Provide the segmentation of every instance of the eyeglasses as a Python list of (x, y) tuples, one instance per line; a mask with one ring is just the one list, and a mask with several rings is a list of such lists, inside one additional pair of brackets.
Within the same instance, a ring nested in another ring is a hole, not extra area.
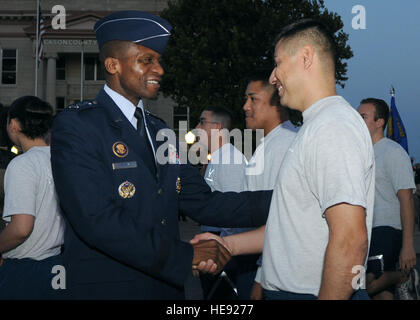
[(218, 122), (206, 120), (205, 118), (200, 118), (199, 123), (201, 124), (199, 125), (204, 125), (206, 123), (220, 123)]

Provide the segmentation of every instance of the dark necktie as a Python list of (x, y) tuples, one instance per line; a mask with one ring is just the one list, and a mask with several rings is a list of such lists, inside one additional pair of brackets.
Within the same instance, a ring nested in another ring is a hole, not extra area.
[(148, 152), (146, 152), (145, 156), (148, 162), (151, 163), (154, 170), (153, 174), (156, 174), (156, 166), (153, 149), (148, 138), (145, 126), (145, 122), (143, 118), (143, 114), (142, 110), (138, 107), (137, 106), (134, 115), (137, 119), (137, 131), (142, 139), (143, 139), (145, 144), (146, 144)]
[(141, 137), (145, 137), (148, 140), (146, 132), (144, 123), (142, 110), (140, 108), (136, 107), (136, 109), (134, 115), (137, 119), (137, 130)]

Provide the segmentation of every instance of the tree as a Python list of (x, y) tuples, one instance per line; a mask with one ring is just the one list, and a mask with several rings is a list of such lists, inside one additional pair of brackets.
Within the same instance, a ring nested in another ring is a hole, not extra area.
[(173, 25), (173, 31), (163, 58), (163, 65), (166, 73), (162, 82), (162, 90), (165, 96), (169, 96), (181, 107), (189, 106), (191, 118), (194, 124), (204, 107), (212, 105), (222, 106), (232, 111), (235, 127), (244, 128), (242, 108), (246, 86), (246, 76), (258, 70), (273, 68), (274, 38), (283, 26), (303, 18), (315, 18), (325, 23), (334, 34), (337, 47), (337, 68), (336, 73), (337, 83), (343, 87), (346, 80), (347, 64), (343, 61), (354, 56), (351, 49), (346, 43), (349, 36), (342, 31), (343, 24), (340, 16), (327, 10), (322, 0), (170, 0), (167, 8), (160, 14)]

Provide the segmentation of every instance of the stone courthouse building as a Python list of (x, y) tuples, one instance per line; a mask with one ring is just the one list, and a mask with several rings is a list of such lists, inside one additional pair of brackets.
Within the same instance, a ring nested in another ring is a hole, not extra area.
[[(149, 12), (158, 15), (167, 5), (167, 0), (40, 0), (41, 12), (45, 22), (45, 33), (43, 37), (43, 55), (39, 63), (37, 95), (41, 98), (47, 100), (54, 108), (58, 112), (68, 105), (86, 99), (93, 99), (104, 84), (104, 72), (98, 58), (98, 49), (93, 26), (101, 18), (115, 11), (124, 10), (137, 10)], [(37, 15), (37, 0), (0, 0), (0, 50), (1, 56), (0, 71), (0, 103), (7, 107), (16, 98), (25, 95), (35, 95), (35, 75)], [(187, 120), (187, 109), (176, 108), (175, 102), (159, 93), (158, 100), (152, 101), (148, 100), (144, 101), (146, 108), (163, 119), (171, 127), (180, 120)], [(59, 12), (52, 13), (52, 8), (57, 5), (61, 5), (65, 10), (65, 29), (53, 29), (57, 26), (52, 23)]]

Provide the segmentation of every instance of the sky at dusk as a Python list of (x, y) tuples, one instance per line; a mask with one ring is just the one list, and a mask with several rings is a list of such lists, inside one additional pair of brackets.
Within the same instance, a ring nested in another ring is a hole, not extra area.
[[(420, 0), (404, 0), (400, 1), (386, 0), (324, 0), (325, 7), (341, 16), (344, 26), (344, 30), (349, 36), (348, 44), (352, 47), (354, 57), (347, 61), (348, 65), (347, 79), (344, 90), (338, 86), (338, 94), (343, 96), (356, 109), (363, 98), (372, 97), (383, 99), (389, 104), (391, 99), (390, 92), (391, 84), (396, 90), (396, 105), (401, 117), (407, 133), (409, 153), (416, 163), (420, 163), (420, 86), (419, 82), (420, 64)], [(366, 29), (353, 29), (352, 19), (361, 11), (352, 14), (352, 8), (360, 4), (365, 8), (366, 16)]]

